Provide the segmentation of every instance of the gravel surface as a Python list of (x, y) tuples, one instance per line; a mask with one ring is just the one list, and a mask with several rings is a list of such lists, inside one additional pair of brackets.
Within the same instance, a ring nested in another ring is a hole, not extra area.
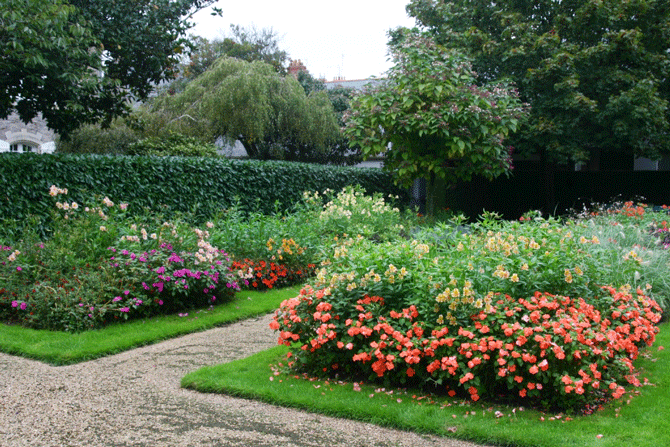
[(109, 446), (255, 446), (329, 447), (334, 446), (413, 446), (478, 447), (474, 444), (443, 438), (381, 428), (374, 425), (323, 416), (222, 395), (204, 394), (180, 388), (180, 380), (186, 374), (199, 368), (245, 357), (275, 345), (277, 336), (269, 329), (270, 315), (190, 335), (96, 360), (68, 366), (56, 367), (10, 355), (0, 354), (0, 447)]

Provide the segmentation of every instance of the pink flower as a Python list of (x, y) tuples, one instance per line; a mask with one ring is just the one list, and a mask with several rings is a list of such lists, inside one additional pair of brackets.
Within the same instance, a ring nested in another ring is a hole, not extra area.
[(128, 307), (125, 307), (118, 309), (122, 312), (127, 312), (125, 313), (129, 312), (130, 309)]
[(28, 305), (24, 302), (22, 302), (20, 306), (21, 311), (22, 310), (25, 310), (27, 306)]

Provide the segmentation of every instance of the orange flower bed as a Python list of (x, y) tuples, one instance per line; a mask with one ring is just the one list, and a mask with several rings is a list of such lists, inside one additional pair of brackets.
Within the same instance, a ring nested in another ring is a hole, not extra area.
[(275, 287), (282, 287), (300, 283), (312, 276), (316, 268), (315, 264), (309, 264), (304, 267), (294, 267), (283, 264), (263, 260), (257, 261), (247, 259), (240, 261), (234, 261), (231, 267), (236, 276), (240, 285), (252, 289), (258, 290), (271, 289)]
[(303, 289), (298, 297), (284, 301), (270, 326), (279, 333), (278, 342), (290, 347), (290, 365), (311, 374), (338, 374), (349, 379), (380, 381), (393, 386), (409, 385), (467, 396), (475, 402), (481, 398), (494, 399), (502, 396), (530, 404), (563, 408), (588, 408), (604, 400), (621, 398), (627, 392), (625, 386), (640, 386), (633, 363), (642, 347), (652, 344), (658, 331), (656, 324), (660, 319), (660, 307), (640, 291), (604, 287), (599, 302), (610, 304), (600, 309), (586, 300), (538, 292), (528, 299), (498, 295), (491, 311), (474, 314), (468, 326), (434, 326), (431, 309), (412, 306), (403, 310), (388, 309), (382, 297), (364, 296), (355, 303), (349, 304), (331, 300), (324, 290)]

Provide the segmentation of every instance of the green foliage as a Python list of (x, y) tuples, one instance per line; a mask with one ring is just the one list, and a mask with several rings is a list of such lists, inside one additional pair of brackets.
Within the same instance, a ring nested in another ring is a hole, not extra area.
[[(339, 240), (313, 282), (297, 297), (283, 303), (272, 326), (280, 333), (280, 342), (291, 348), (290, 366), (309, 375), (338, 374), (348, 380), (369, 380), (389, 386), (414, 386), (430, 390), (445, 388), (477, 400), (502, 396), (509, 400), (547, 407), (579, 409), (625, 395), (624, 385), (641, 386), (632, 365), (641, 347), (653, 343), (662, 311), (654, 299), (667, 302), (667, 289), (653, 285), (667, 275), (654, 264), (668, 266), (669, 252), (658, 245), (643, 252), (640, 247), (614, 241), (604, 245), (597, 234), (610, 227), (618, 228), (617, 215), (599, 220), (562, 223), (530, 216), (521, 222), (502, 222), (489, 215), (465, 231), (444, 225), (416, 235), (423, 240), (395, 240), (379, 244), (361, 237)], [(646, 246), (653, 238), (638, 219), (642, 232), (626, 227), (630, 240)]]
[(670, 8), (664, 0), (623, 1), (615, 0), (540, 1), (490, 2), (485, 0), (438, 2), (431, 0), (412, 0), (407, 11), (441, 43), (449, 47), (466, 50), (474, 59), (473, 64), (481, 79), (492, 80), (510, 78), (517, 84), (522, 99), (532, 105), (528, 125), (517, 133), (511, 141), (524, 155), (546, 151), (547, 159), (560, 162), (586, 160), (595, 152), (619, 151), (636, 156), (657, 159), (670, 152), (670, 82), (670, 56), (667, 50), (670, 46)]
[(139, 131), (128, 125), (125, 120), (116, 119), (107, 127), (103, 127), (98, 124), (86, 124), (81, 126), (69, 134), (66, 140), (59, 140), (57, 144), (57, 151), (61, 153), (80, 154), (121, 155), (126, 154), (129, 146), (137, 141), (140, 137)]
[(257, 29), (253, 26), (247, 28), (231, 24), (229, 36), (223, 38), (210, 41), (204, 38), (197, 36), (193, 38), (195, 47), (190, 53), (190, 60), (183, 68), (183, 74), (185, 78), (191, 80), (208, 70), (216, 60), (222, 57), (231, 57), (249, 62), (258, 61), (264, 62), (272, 66), (279, 73), (285, 73), (285, 64), (288, 57), (286, 51), (280, 50), (278, 42), (279, 38), (272, 28)]
[[(0, 64), (3, 75), (0, 85), (3, 94), (0, 100), (0, 117), (5, 117), (15, 109), (25, 123), (41, 113), (50, 127), (63, 137), (84, 123), (93, 123), (127, 113), (129, 102), (136, 99), (145, 99), (157, 83), (172, 78), (178, 55), (187, 43), (183, 36), (192, 25), (183, 18), (212, 3), (212, 0), (104, 0), (93, 2), (86, 0), (6, 0), (1, 13), (0, 52), (2, 56)], [(128, 30), (142, 30), (141, 34)]]
[[(507, 134), (516, 129), (525, 112), (515, 93), (509, 86), (502, 84), (478, 86), (468, 60), (456, 51), (448, 51), (434, 43), (429, 37), (408, 32), (393, 48), (395, 66), (389, 72), (388, 79), (378, 87), (358, 96), (353, 100), (345, 132), (352, 142), (361, 146), (364, 158), (384, 154), (384, 168), (390, 170), (401, 184), (410, 186), (414, 179), (423, 177), (429, 180), (429, 193), (434, 194), (437, 180), (452, 186), (459, 180), (469, 180), (475, 173), (491, 179), (511, 171), (511, 149), (502, 143)], [(434, 214), (433, 201), (429, 199), (429, 213)]]
[(12, 247), (2, 246), (2, 252), (8, 253), (0, 262), (0, 319), (30, 327), (75, 332), (101, 327), (114, 321), (198, 308), (231, 299), (238, 287), (230, 270), (230, 260), (226, 253), (209, 244), (207, 233), (176, 221), (165, 224), (155, 217), (137, 225), (126, 215), (127, 203), (115, 204), (106, 197), (86, 206), (68, 199), (68, 190), (55, 187), (50, 188), (51, 204), (55, 203), (52, 236), (44, 241), (27, 231), (27, 237)]
[(213, 157), (217, 156), (217, 148), (212, 144), (203, 142), (196, 138), (173, 133), (163, 137), (150, 137), (130, 144), (126, 152), (129, 155), (156, 156), (206, 157)]
[(406, 235), (409, 229), (404, 226), (408, 223), (399, 208), (392, 206), (399, 196), (385, 196), (379, 192), (367, 196), (365, 190), (357, 186), (348, 186), (337, 192), (328, 189), (320, 193), (316, 191), (304, 193), (305, 204), (309, 207), (314, 209), (314, 218), (318, 223), (314, 230), (317, 234), (348, 237), (346, 235), (361, 237), (377, 241), (396, 239), (402, 235)]
[(66, 131), (76, 127), (76, 123), (89, 121), (98, 117), (97, 113), (87, 109), (95, 104), (96, 93), (109, 87), (110, 81), (99, 79), (91, 68), (101, 68), (101, 52), (98, 41), (75, 6), (61, 0), (36, 1), (6, 0), (0, 13), (0, 68), (3, 74), (0, 84), (0, 117), (5, 118), (15, 109), (23, 121), (28, 122), (41, 112), (51, 128)]
[[(301, 201), (303, 191), (340, 190), (346, 185), (360, 184), (367, 192), (400, 195), (400, 203), (408, 203), (407, 192), (394, 186), (387, 174), (376, 169), (365, 169), (282, 162), (240, 161), (221, 158), (176, 157), (80, 156), (65, 154), (42, 155), (32, 154), (16, 157), (11, 154), (0, 154), (0, 217), (42, 229), (51, 211), (48, 189), (52, 185), (70, 189), (70, 199), (81, 204), (90, 201), (95, 194), (104, 194), (114, 201), (129, 203), (129, 213), (142, 216), (145, 212), (164, 214), (173, 213), (189, 213), (196, 223), (203, 223), (219, 213), (223, 209), (232, 207), (239, 200), (244, 213), (256, 211), (266, 214), (288, 210)], [(0, 231), (9, 230), (16, 234), (18, 229), (10, 225), (1, 227)], [(2, 238), (7, 243), (8, 234), (2, 233)], [(32, 215), (37, 218), (37, 223), (30, 220)]]
[(307, 96), (298, 82), (293, 77), (281, 77), (270, 65), (260, 62), (248, 62), (232, 58), (221, 58), (208, 70), (187, 85), (183, 92), (174, 95), (164, 94), (152, 102), (151, 112), (164, 115), (171, 129), (187, 135), (201, 136), (211, 141), (221, 138), (231, 143), (238, 140), (243, 144), (250, 159), (278, 159), (290, 161), (324, 161), (328, 146), (339, 134), (331, 104), (324, 93)]

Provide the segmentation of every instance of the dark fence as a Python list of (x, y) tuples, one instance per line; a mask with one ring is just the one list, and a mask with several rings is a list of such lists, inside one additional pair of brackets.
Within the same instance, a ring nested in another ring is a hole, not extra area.
[(670, 171), (614, 171), (604, 172), (582, 171), (555, 171), (547, 173), (539, 171), (518, 171), (508, 178), (502, 177), (490, 182), (481, 177), (459, 184), (451, 194), (454, 208), (460, 210), (471, 218), (476, 218), (483, 210), (501, 213), (506, 219), (516, 219), (526, 212), (532, 210), (540, 210), (545, 213), (555, 215), (565, 214), (568, 210), (575, 209), (579, 210), (594, 203), (607, 203), (616, 200), (633, 200), (655, 205), (670, 204)]

